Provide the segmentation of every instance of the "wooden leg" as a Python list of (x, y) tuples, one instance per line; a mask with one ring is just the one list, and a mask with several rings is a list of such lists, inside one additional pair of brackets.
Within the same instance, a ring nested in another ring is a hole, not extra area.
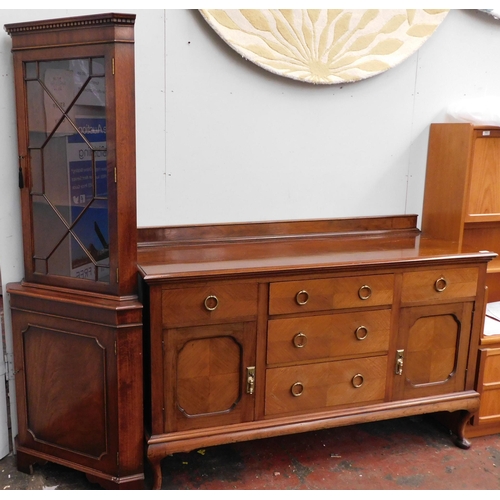
[(472, 415), (471, 411), (463, 410), (461, 413), (460, 417), (457, 422), (456, 434), (455, 443), (456, 446), (462, 449), (470, 449), (471, 445), (470, 441), (465, 438), (465, 430), (467, 422), (469, 421)]
[(160, 490), (162, 485), (161, 459), (164, 458), (160, 455), (151, 454), (151, 448), (148, 451), (148, 460), (150, 464), (153, 475), (153, 482), (152, 489), (156, 490)]
[(47, 461), (33, 456), (24, 452), (17, 450), (16, 455), (16, 463), (17, 469), (21, 472), (32, 475), (33, 473), (33, 465), (36, 463), (43, 465), (47, 463)]

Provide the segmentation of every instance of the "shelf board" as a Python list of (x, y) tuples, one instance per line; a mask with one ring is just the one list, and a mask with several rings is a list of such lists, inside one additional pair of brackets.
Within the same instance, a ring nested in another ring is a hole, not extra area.
[(489, 273), (487, 274), (500, 273), (500, 258), (497, 257), (488, 263), (487, 271)]
[(475, 224), (473, 223), (494, 222), (500, 222), (500, 213), (495, 213), (493, 214), (469, 214), (465, 216), (465, 222), (466, 224), (470, 223)]

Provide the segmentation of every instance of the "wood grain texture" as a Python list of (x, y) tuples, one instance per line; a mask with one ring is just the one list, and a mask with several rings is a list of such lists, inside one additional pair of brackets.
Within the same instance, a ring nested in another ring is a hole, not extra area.
[(478, 279), (478, 268), (470, 267), (472, 268), (455, 268), (403, 273), (403, 280), (402, 297), (401, 299), (403, 303), (414, 303), (424, 301), (430, 301), (434, 302), (449, 301), (457, 298), (463, 299), (475, 297), (477, 293)]
[(430, 129), (422, 221), (422, 230), (425, 234), (434, 238), (450, 240), (461, 244), (462, 238), (462, 232), (465, 216), (467, 193), (466, 187), (470, 176), (469, 169), (472, 153), (472, 139), (473, 127), (465, 122), (457, 124), (431, 124)]
[[(435, 305), (431, 302), (425, 306), (402, 308), (399, 335), (398, 348), (404, 351), (403, 365), (401, 375), (396, 375), (394, 396), (401, 398), (427, 397), (442, 394), (464, 391), (466, 386), (467, 363), (471, 354), (469, 350), (469, 342), (471, 334), (472, 310), (472, 302), (466, 302)], [(472, 355), (476, 357), (473, 350)]]
[(267, 364), (300, 362), (347, 356), (359, 356), (374, 353), (387, 352), (389, 347), (391, 309), (371, 311), (358, 311), (354, 313), (344, 313), (316, 316), (309, 316), (272, 320), (268, 322)]
[(166, 327), (216, 323), (256, 317), (258, 290), (256, 284), (241, 284), (211, 283), (206, 285), (190, 288), (165, 288), (162, 292), (162, 302), (164, 326)]
[[(479, 395), (473, 388), (477, 351), (469, 346), (479, 342), (481, 315), (472, 316), (472, 308), (483, 311), (486, 267), (495, 253), (457, 253), (456, 243), (419, 236), (409, 229), (403, 238), (399, 229), (353, 234), (344, 220), (339, 234), (312, 232), (315, 223), (306, 224), (306, 234), (272, 235), (255, 223), (247, 227), (200, 228), (200, 240), (196, 241), (196, 228), (183, 228), (176, 236), (179, 242), (158, 243), (171, 229), (149, 232), (155, 239), (140, 245), (140, 268), (151, 311), (151, 402), (153, 429), (148, 435), (147, 454), (154, 471), (156, 489), (161, 485), (160, 461), (168, 453), (224, 443), (419, 413), (460, 410), (460, 417), (454, 427), (459, 447), (470, 445), (464, 437), (465, 423), (479, 405)], [(255, 393), (250, 397), (245, 391), (245, 373), (240, 368), (255, 364)], [(213, 316), (201, 306), (208, 294), (217, 295), (220, 288), (219, 316)], [(394, 373), (397, 349), (406, 350), (405, 365), (401, 376)], [(436, 280), (447, 279), (443, 291), (436, 291)], [(241, 400), (235, 401), (236, 386), (240, 387)], [(354, 219), (351, 228), (360, 227)], [(223, 234), (233, 235), (225, 242)], [(245, 230), (252, 234), (245, 240)], [(227, 302), (229, 310), (221, 308)]]
[[(269, 314), (273, 315), (335, 309), (388, 305), (392, 303), (394, 283), (394, 276), (390, 274), (383, 274), (379, 275), (365, 275), (353, 277), (337, 278), (318, 280), (291, 281), (287, 282), (275, 282), (270, 284), (270, 293)], [(307, 302), (302, 305), (298, 302)]]
[(164, 330), (163, 337), (165, 348), (162, 366), (152, 365), (153, 377), (164, 377), (164, 394), (152, 393), (152, 397), (161, 400), (166, 409), (162, 432), (171, 432), (189, 429), (197, 429), (219, 425), (230, 424), (252, 420), (254, 415), (254, 394), (247, 393), (247, 367), (255, 366), (255, 323), (231, 323), (233, 324), (190, 327)]
[(474, 149), (472, 161), (469, 188), (469, 195), (467, 207), (467, 215), (471, 216), (488, 214), (495, 215), (500, 219), (500, 170), (498, 166), (500, 163), (500, 137), (493, 137), (491, 136), (477, 137), (474, 142)]
[[(130, 300), (122, 302), (108, 296), (100, 297), (80, 292), (65, 291), (65, 301), (58, 292), (52, 301), (50, 289), (15, 284), (9, 286), (13, 323), (17, 397), (19, 421), (18, 445), (26, 457), (46, 456), (48, 460), (68, 466), (100, 478), (103, 482), (120, 487), (133, 484), (137, 487), (144, 481), (143, 462), (142, 319), (142, 304)], [(77, 308), (79, 302), (86, 302), (85, 307)], [(79, 315), (72, 315), (76, 308), (80, 310)], [(117, 462), (118, 453), (122, 459)]]
[[(273, 415), (310, 410), (324, 410), (334, 406), (359, 404), (365, 402), (383, 400), (385, 393), (385, 382), (387, 374), (387, 357), (381, 356), (350, 360), (310, 364), (288, 367), (267, 369), (266, 378), (266, 415)], [(293, 384), (300, 384), (300, 396), (293, 396), (292, 391)], [(354, 388), (354, 383), (361, 385)]]
[(478, 423), (487, 425), (496, 424), (498, 429), (500, 425), (500, 348), (488, 348), (480, 350), (480, 364), (479, 391), (481, 395), (481, 405), (478, 417)]

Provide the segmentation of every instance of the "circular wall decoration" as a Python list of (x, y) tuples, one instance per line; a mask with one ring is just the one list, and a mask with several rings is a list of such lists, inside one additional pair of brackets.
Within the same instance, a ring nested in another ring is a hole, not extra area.
[(201, 13), (207, 22), (226, 43), (246, 59), (275, 74), (293, 79), (316, 84), (334, 84), (357, 81), (374, 76), (391, 68), (403, 61), (420, 48), (444, 19), (450, 10), (439, 9), (361, 10), (333, 10), (321, 9), (299, 10), (295, 9), (281, 10), (212, 10), (202, 9)]

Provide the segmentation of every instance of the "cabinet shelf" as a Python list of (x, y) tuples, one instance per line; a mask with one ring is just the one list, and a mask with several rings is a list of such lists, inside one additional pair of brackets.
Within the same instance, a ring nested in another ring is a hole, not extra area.
[(470, 214), (465, 217), (465, 223), (468, 224), (484, 223), (487, 222), (500, 223), (500, 213), (493, 213), (491, 214)]

